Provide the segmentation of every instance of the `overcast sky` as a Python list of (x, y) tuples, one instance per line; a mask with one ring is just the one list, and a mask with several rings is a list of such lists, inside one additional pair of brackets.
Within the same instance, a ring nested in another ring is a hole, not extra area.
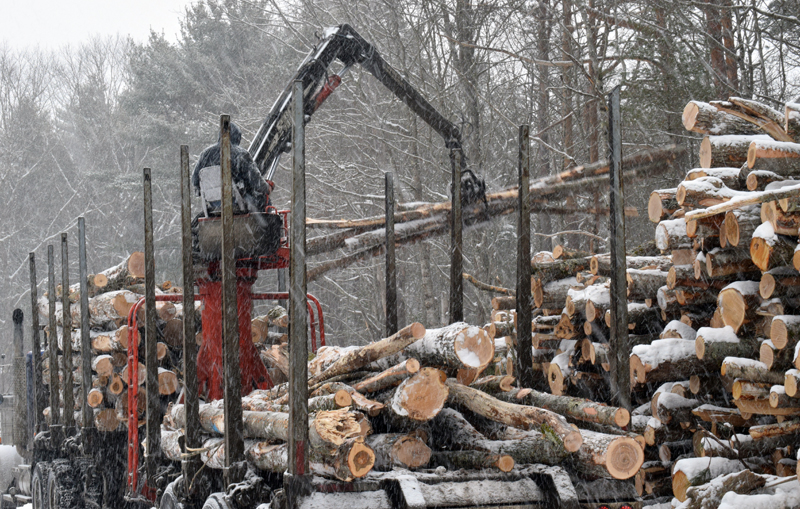
[(15, 49), (36, 46), (43, 48), (54, 49), (67, 43), (75, 45), (94, 35), (129, 35), (139, 42), (145, 41), (151, 29), (165, 34), (168, 40), (175, 41), (180, 29), (179, 22), (185, 6), (191, 4), (193, 0), (0, 0), (0, 40)]

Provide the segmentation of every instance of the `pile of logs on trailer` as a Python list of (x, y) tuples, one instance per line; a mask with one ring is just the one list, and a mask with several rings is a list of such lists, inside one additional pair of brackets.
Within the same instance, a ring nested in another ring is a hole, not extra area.
[[(652, 191), (647, 214), (655, 224), (655, 250), (648, 256), (627, 256), (628, 329), (632, 350), (629, 360), (633, 410), (616, 407), (609, 370), (614, 351), (609, 351), (611, 258), (557, 248), (551, 253), (538, 253), (532, 261), (533, 359), (539, 386), (525, 389), (515, 386), (516, 320), (514, 292), (474, 282), (485, 289), (509, 294), (492, 299), (492, 322), (479, 326), (460, 322), (434, 329), (414, 322), (391, 336), (363, 346), (322, 347), (309, 362), (309, 448), (312, 474), (345, 481), (362, 478), (372, 470), (435, 468), (511, 470), (521, 464), (561, 465), (581, 483), (602, 480), (624, 497), (630, 492), (646, 501), (685, 508), (738, 507), (757, 502), (759, 508), (800, 506), (800, 485), (796, 479), (800, 416), (800, 104), (786, 104), (784, 113), (750, 100), (732, 98), (728, 101), (688, 103), (683, 118), (686, 129), (703, 135), (699, 163), (677, 187)], [(88, 395), (99, 430), (115, 430), (126, 422), (128, 312), (142, 292), (142, 255), (136, 252), (122, 264), (90, 278), (94, 388)], [(263, 471), (285, 472), (288, 461), (288, 377), (287, 336), (269, 328), (289, 325), (285, 310), (279, 307), (252, 321), (253, 338), (276, 385), (271, 390), (256, 390), (242, 398), (246, 456), (251, 465)], [(170, 460), (181, 461), (186, 412), (177, 397), (181, 382), (181, 305), (158, 302), (159, 390), (164, 402), (161, 448)], [(206, 438), (198, 453), (208, 469), (224, 468), (223, 407), (218, 400), (200, 405), (200, 423)], [(160, 292), (182, 292), (165, 282)], [(79, 335), (73, 331), (73, 352), (79, 348)], [(39, 307), (47, 317), (47, 295)]]

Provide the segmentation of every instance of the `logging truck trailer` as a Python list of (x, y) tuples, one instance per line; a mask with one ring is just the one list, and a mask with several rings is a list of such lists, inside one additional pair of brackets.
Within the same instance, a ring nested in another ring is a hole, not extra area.
[[(290, 309), (309, 311), (314, 350), (314, 315), (324, 345), (324, 323), (320, 304), (304, 291), (252, 294), (251, 287), (261, 270), (305, 266), (304, 253), (290, 250), (306, 218), (293, 215), (289, 232), (288, 211), (267, 210), (261, 215), (233, 215), (231, 203), (230, 162), (222, 155), (222, 216), (202, 218), (196, 231), (198, 254), (192, 249), (191, 194), (188, 148), (181, 147), (183, 289), (199, 288), (199, 292), (155, 296), (151, 183), (150, 170), (144, 169), (145, 295), (129, 313), (127, 427), (100, 430), (85, 397), (92, 386), (85, 232), (83, 218), (78, 219), (81, 313), (81, 392), (78, 415), (72, 415), (72, 391), (64, 391), (64, 416), (59, 410), (59, 379), (72, 386), (71, 341), (64, 341), (61, 352), (53, 334), (45, 352), (40, 348), (35, 261), (31, 253), (32, 351), (38, 355), (23, 356), (23, 312), (13, 311), (16, 379), (14, 405), (19, 432), (13, 436), (25, 462), (15, 469), (13, 482), (0, 498), (0, 509), (32, 503), (34, 509), (121, 508), (285, 509), (290, 508), (404, 509), (433, 507), (462, 508), (499, 508), (640, 509), (632, 484), (575, 483), (564, 469), (554, 466), (520, 464), (510, 472), (442, 468), (370, 472), (350, 482), (312, 476), (303, 465), (307, 444), (289, 441), (288, 469), (276, 472), (261, 469), (244, 455), (241, 395), (255, 388), (268, 388), (273, 384), (250, 339), (250, 313), (253, 299), (290, 299)], [(290, 142), (318, 107), (340, 82), (341, 76), (353, 63), (360, 63), (444, 137), (451, 154), (462, 152), (459, 131), (439, 114), (348, 25), (330, 29), (300, 68), (294, 82), (279, 99), (249, 149), (259, 166), (270, 178), (281, 153), (304, 144)], [(146, 338), (155, 338), (155, 313), (145, 313), (145, 324), (136, 323), (139, 306), (153, 311), (157, 300), (183, 301), (184, 317), (183, 335), (185, 428), (177, 442), (178, 454), (170, 459), (162, 449), (162, 403), (156, 390), (146, 391), (143, 423), (139, 417), (139, 350), (143, 350), (147, 387), (158, 386), (155, 341), (138, 342), (140, 324)], [(198, 400), (201, 393), (209, 400), (221, 400), (224, 411), (224, 469), (201, 464), (202, 447)], [(306, 387), (307, 329), (302, 326), (302, 340), (290, 340), (293, 370), (303, 378), (290, 378), (290, 393)], [(307, 398), (290, 398), (289, 430), (307, 429), (308, 407)], [(484, 183), (465, 168), (459, 186), (463, 200), (472, 201), (483, 196)], [(51, 245), (48, 250), (50, 330), (55, 331), (55, 283)], [(194, 300), (202, 300), (203, 345), (198, 353), (194, 333)], [(49, 358), (49, 420), (44, 419), (45, 393), (42, 372), (42, 353)], [(62, 285), (67, 286), (66, 234), (62, 234)], [(221, 123), (222, 146), (229, 142), (229, 117), (223, 116)], [(327, 67), (338, 58), (345, 66), (337, 75), (328, 76)], [(61, 292), (65, 319), (69, 316), (69, 292)], [(302, 112), (295, 116), (290, 102), (303, 105)], [(458, 168), (465, 158), (454, 156)]]

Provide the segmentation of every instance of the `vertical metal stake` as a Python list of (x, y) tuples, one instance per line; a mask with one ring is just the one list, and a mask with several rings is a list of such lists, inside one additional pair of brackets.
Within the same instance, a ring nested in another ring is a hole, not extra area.
[(462, 228), (461, 190), (461, 167), (463, 155), (460, 149), (451, 149), (450, 155), (452, 176), (451, 189), (451, 260), (450, 275), (449, 316), (450, 323), (463, 321), (463, 281)]
[(385, 336), (389, 337), (398, 331), (397, 298), (396, 263), (395, 254), (394, 200), (393, 174), (389, 172), (385, 172), (385, 217), (386, 249), (385, 276), (386, 292), (385, 296), (386, 300), (386, 329)]
[(307, 337), (308, 321), (306, 297), (307, 291), (305, 253), (306, 234), (305, 229), (306, 216), (304, 122), (303, 99), (303, 85), (301, 79), (293, 82), (292, 106), (293, 110), (291, 214), (289, 289), (290, 304), (289, 311), (290, 324), (289, 329), (289, 397), (290, 401), (289, 414), (290, 429), (289, 436), (289, 473), (293, 476), (304, 476), (308, 471), (308, 456), (307, 452), (308, 432), (308, 403), (307, 368), (308, 352)]
[(24, 350), (24, 339), (23, 324), (24, 316), (22, 310), (17, 308), (12, 313), (12, 318), (14, 330), (13, 339), (14, 346), (13, 359), (14, 387), (14, 400), (13, 445), (17, 446), (17, 450), (23, 452), (26, 461), (30, 461), (32, 450), (27, 450), (28, 438), (28, 429), (26, 372)]
[(65, 427), (74, 427), (74, 398), (72, 389), (73, 383), (72, 342), (71, 340), (72, 322), (70, 309), (69, 288), (69, 267), (67, 233), (61, 233), (61, 242), (62, 282), (62, 354), (64, 389), (63, 393), (64, 407), (64, 411), (63, 420)]
[(81, 406), (83, 427), (88, 428), (93, 427), (94, 423), (92, 408), (88, 405), (87, 396), (92, 387), (90, 330), (88, 302), (88, 273), (85, 232), (85, 217), (78, 217), (79, 266), (80, 290), (80, 324), (81, 336), (82, 402)]
[(229, 115), (220, 115), (220, 135), (222, 198), (222, 257), (221, 261), (222, 279), (222, 331), (224, 391), (225, 407), (224, 417), (225, 433), (225, 482), (229, 486), (242, 480), (234, 464), (244, 460), (243, 424), (242, 419), (241, 395), (242, 387), (239, 358), (239, 345), (236, 262), (234, 254), (235, 242), (233, 235), (233, 210), (231, 160), (230, 119)]
[(629, 360), (631, 349), (628, 333), (627, 292), (624, 211), (624, 199), (621, 162), (622, 158), (621, 151), (620, 86), (616, 86), (609, 95), (609, 125), (610, 197), (611, 279), (610, 284), (611, 305), (610, 356), (612, 391), (617, 395), (619, 406), (631, 410)]
[(59, 388), (58, 365), (58, 346), (56, 314), (56, 292), (54, 258), (54, 250), (53, 245), (48, 245), (47, 249), (48, 263), (48, 290), (49, 312), (48, 344), (49, 348), (49, 360), (50, 382), (49, 389), (50, 393), (49, 398), (51, 425), (59, 425), (61, 422), (59, 408)]
[[(185, 448), (199, 449), (202, 444), (200, 435), (198, 386), (197, 375), (197, 346), (195, 338), (194, 273), (192, 252), (191, 213), (191, 201), (192, 193), (188, 146), (182, 145), (180, 149), (182, 250), (183, 288), (183, 308), (184, 312), (183, 325), (184, 393), (186, 419), (185, 438)], [(182, 462), (184, 485), (190, 497), (196, 490), (192, 484), (200, 467), (200, 459), (196, 454)]]
[(518, 175), (519, 183), (518, 203), (517, 264), (516, 306), (517, 314), (517, 369), (519, 382), (521, 387), (533, 387), (534, 380), (532, 358), (532, 340), (531, 281), (531, 250), (529, 186), (530, 176), (530, 125), (520, 125), (519, 131)]
[(155, 271), (152, 205), (152, 180), (150, 168), (143, 168), (144, 203), (144, 243), (145, 265), (145, 355), (146, 377), (146, 436), (147, 444), (145, 458), (145, 469), (149, 480), (155, 479), (156, 472), (161, 454), (160, 435), (161, 416), (158, 386), (158, 373), (155, 296)]
[(40, 431), (44, 430), (46, 426), (43, 416), (43, 411), (46, 406), (44, 397), (42, 373), (42, 363), (40, 335), (40, 325), (39, 321), (37, 277), (36, 273), (35, 252), (29, 253), (29, 260), (31, 291), (31, 316), (32, 338), (32, 356), (34, 379), (34, 407), (35, 411), (34, 420), (34, 431)]

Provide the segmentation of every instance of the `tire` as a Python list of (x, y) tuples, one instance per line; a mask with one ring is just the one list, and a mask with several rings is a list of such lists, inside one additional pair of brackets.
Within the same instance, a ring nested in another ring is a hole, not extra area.
[(177, 480), (168, 484), (163, 493), (160, 500), (159, 509), (184, 509), (183, 505), (175, 494), (175, 487)]
[(47, 487), (47, 496), (49, 509), (82, 509), (80, 482), (72, 466), (68, 460), (57, 460), (52, 463), (52, 467), (49, 473)]
[(212, 493), (205, 502), (201, 509), (233, 509), (233, 506), (229, 502), (225, 494), (226, 493)]
[(47, 490), (47, 483), (49, 478), (50, 468), (49, 464), (45, 462), (38, 462), (34, 467), (31, 483), (31, 492), (33, 509), (51, 509), (48, 503)]

